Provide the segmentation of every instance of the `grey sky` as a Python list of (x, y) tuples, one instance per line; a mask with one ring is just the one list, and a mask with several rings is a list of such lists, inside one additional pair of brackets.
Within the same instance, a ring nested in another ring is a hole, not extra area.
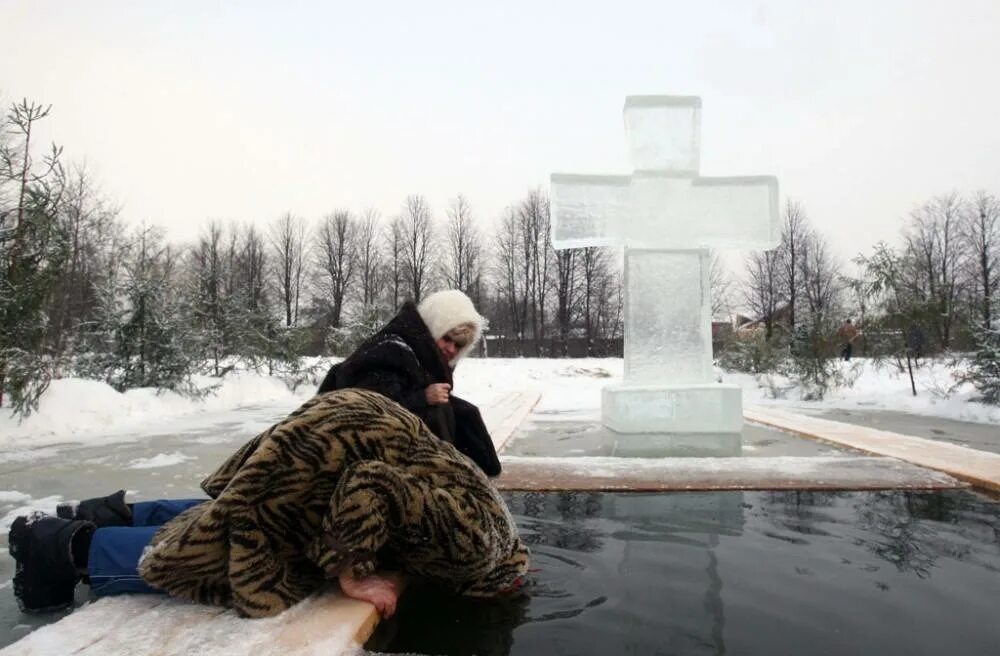
[(195, 236), (206, 218), (268, 221), (288, 210), (312, 220), (339, 207), (396, 213), (408, 193), (423, 193), (441, 219), (450, 197), (463, 192), (486, 223), (532, 187), (547, 184), (549, 172), (614, 173), (629, 171), (620, 109), (628, 94), (700, 95), (703, 101), (702, 174), (709, 175), (776, 174), (784, 196), (802, 201), (812, 221), (846, 258), (879, 239), (896, 240), (902, 217), (917, 203), (944, 191), (1000, 190), (1000, 2), (993, 0), (918, 1), (654, 2), (316, 2), (64, 2), (0, 0), (0, 92), (6, 101), (26, 97), (54, 105), (42, 137), (62, 143), (72, 160), (85, 158), (106, 192), (123, 204), (125, 218), (164, 225), (176, 240)]

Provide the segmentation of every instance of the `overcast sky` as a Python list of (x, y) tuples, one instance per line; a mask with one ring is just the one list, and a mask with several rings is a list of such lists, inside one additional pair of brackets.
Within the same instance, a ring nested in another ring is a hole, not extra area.
[(40, 137), (62, 143), (70, 160), (84, 160), (129, 221), (161, 224), (175, 240), (194, 238), (208, 218), (269, 221), (289, 210), (312, 221), (337, 208), (398, 213), (406, 194), (423, 193), (442, 220), (450, 197), (463, 193), (485, 224), (532, 187), (547, 185), (550, 172), (623, 173), (630, 171), (620, 109), (629, 94), (699, 95), (702, 99), (702, 175), (777, 174), (782, 196), (801, 201), (812, 221), (845, 259), (879, 239), (896, 240), (902, 219), (914, 204), (948, 191), (1000, 190), (1000, 6), (998, 0), (907, 0), (738, 2), (734, 1), (472, 2), (168, 2), (0, 0), (0, 93), (7, 102), (23, 97), (54, 105)]

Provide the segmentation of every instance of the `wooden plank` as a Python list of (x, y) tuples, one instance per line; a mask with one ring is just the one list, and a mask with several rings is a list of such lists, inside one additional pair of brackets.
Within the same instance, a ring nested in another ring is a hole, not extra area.
[(967, 487), (964, 483), (948, 475), (922, 468), (891, 458), (864, 456), (744, 458), (732, 457), (678, 458), (627, 458), (605, 457), (547, 458), (504, 456), (503, 473), (497, 480), (499, 489), (546, 491), (564, 490), (625, 491), (762, 490), (788, 489), (811, 490), (910, 489), (945, 489)]
[(115, 626), (131, 624), (151, 609), (167, 602), (168, 597), (157, 595), (135, 595), (128, 597), (111, 597), (87, 605), (66, 616), (58, 622), (41, 627), (0, 651), (3, 656), (37, 656), (58, 655), (74, 656), (94, 645), (101, 644)]
[(109, 631), (101, 640), (78, 652), (78, 656), (107, 656), (114, 653), (139, 654), (150, 656), (169, 656), (199, 653), (205, 637), (212, 632), (212, 624), (217, 617), (226, 613), (225, 609), (214, 607), (203, 607), (171, 599), (155, 606), (128, 622), (114, 621), (108, 624)]
[[(0, 656), (84, 656), (118, 654), (141, 656), (201, 656), (215, 654), (230, 656), (253, 656), (264, 653), (278, 653), (282, 656), (328, 656), (348, 652), (368, 639), (378, 623), (379, 615), (371, 604), (347, 598), (335, 588), (304, 601), (277, 617), (254, 620), (240, 618), (231, 610), (196, 605), (156, 595), (146, 595), (106, 598), (83, 607), (57, 622), (38, 629), (0, 652)], [(496, 448), (499, 452), (541, 397), (539, 392), (512, 392), (502, 396), (481, 411)]]
[(978, 487), (1000, 492), (1000, 454), (976, 450), (952, 444), (877, 429), (797, 414), (775, 408), (754, 406), (744, 408), (744, 417), (749, 421), (788, 431), (800, 436), (849, 447), (868, 453), (895, 458), (924, 467), (942, 472)]
[(534, 391), (509, 392), (483, 410), (483, 418), (491, 435), (496, 451), (500, 453), (516, 430), (537, 404), (541, 397), (540, 392)]
[(344, 649), (344, 645), (352, 642), (363, 646), (377, 626), (380, 617), (370, 604), (345, 597), (337, 591), (329, 591), (291, 609), (276, 634), (272, 643), (274, 652), (290, 656), (312, 654), (335, 654)]

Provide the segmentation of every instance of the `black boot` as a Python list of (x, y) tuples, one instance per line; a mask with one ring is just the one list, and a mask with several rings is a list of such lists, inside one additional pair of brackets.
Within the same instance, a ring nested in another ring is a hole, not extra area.
[(73, 539), (83, 542), (91, 537), (96, 527), (92, 522), (57, 518), (36, 513), (30, 517), (20, 516), (12, 524), (8, 539), (9, 552), (16, 562), (13, 584), (14, 592), (18, 605), (23, 612), (43, 612), (59, 610), (71, 606), (74, 599), (74, 588), (80, 577), (79, 569), (73, 558)]
[(120, 490), (108, 496), (84, 500), (75, 505), (71, 503), (58, 504), (56, 514), (60, 518), (93, 522), (98, 527), (121, 526), (132, 526), (132, 514), (130, 505), (124, 502), (125, 490)]

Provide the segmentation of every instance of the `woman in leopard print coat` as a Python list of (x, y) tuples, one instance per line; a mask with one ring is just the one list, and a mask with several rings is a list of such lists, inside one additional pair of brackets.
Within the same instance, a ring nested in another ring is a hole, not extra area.
[(504, 503), (485, 475), (454, 447), (436, 438), (417, 417), (383, 395), (361, 390), (343, 390), (317, 396), (241, 449), (202, 485), (212, 500), (187, 510), (157, 532), (138, 569), (145, 582), (172, 595), (203, 603), (232, 606), (243, 616), (262, 617), (279, 613), (319, 588), (324, 579), (363, 580), (385, 562), (393, 562), (404, 574), (432, 579), (470, 596), (493, 596), (515, 589), (528, 568), (528, 552)]

